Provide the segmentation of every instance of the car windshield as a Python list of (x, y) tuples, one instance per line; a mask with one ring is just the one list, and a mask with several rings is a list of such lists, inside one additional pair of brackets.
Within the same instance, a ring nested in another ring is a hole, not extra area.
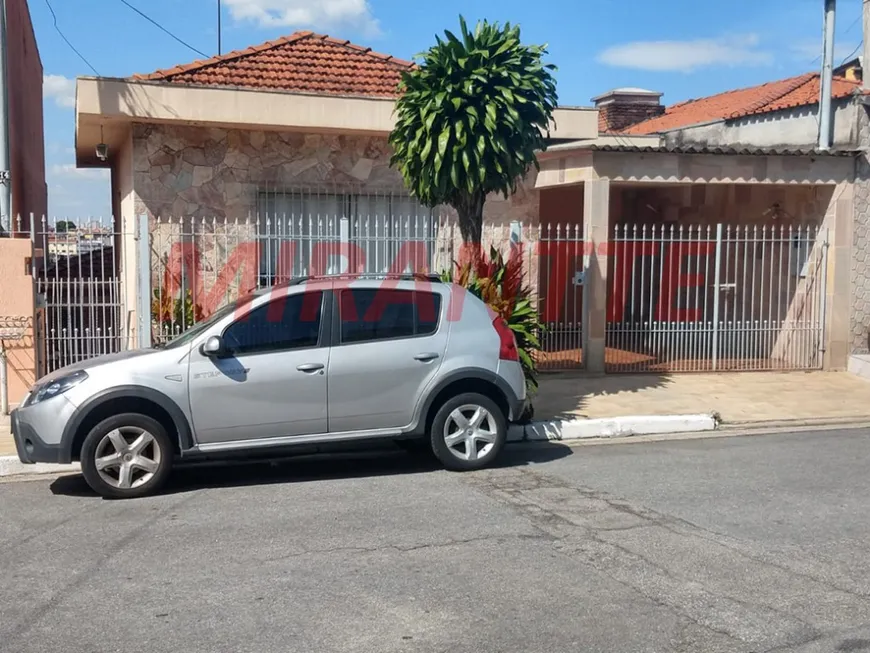
[(220, 308), (205, 320), (194, 325), (190, 328), (164, 345), (159, 345), (158, 348), (171, 349), (175, 349), (188, 345), (201, 334), (228, 315), (253, 300), (259, 294), (255, 292), (245, 296)]

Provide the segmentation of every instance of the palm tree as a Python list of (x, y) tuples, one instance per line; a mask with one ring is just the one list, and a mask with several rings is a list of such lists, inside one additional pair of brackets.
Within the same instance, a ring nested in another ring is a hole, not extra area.
[(445, 30), (446, 41), (436, 36), (437, 44), (418, 57), (419, 65), (403, 74), (400, 97), (396, 106), (397, 122), (389, 140), (394, 152), (391, 164), (399, 169), (410, 192), (429, 206), (448, 204), (457, 210), (463, 242), (480, 247), (483, 207), (488, 193), (499, 192), (508, 197), (532, 165), (537, 166), (536, 153), (545, 149), (553, 112), (557, 103), (556, 84), (551, 72), (556, 68), (541, 61), (547, 46), (529, 46), (521, 44), (519, 27), (482, 21), (471, 34), (460, 16), (461, 38)]

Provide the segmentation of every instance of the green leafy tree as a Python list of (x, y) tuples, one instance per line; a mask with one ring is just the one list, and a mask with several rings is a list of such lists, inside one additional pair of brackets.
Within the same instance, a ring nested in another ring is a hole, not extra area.
[(71, 221), (65, 220), (61, 220), (56, 223), (55, 229), (57, 233), (63, 233), (72, 232), (76, 230), (76, 225)]
[(521, 44), (519, 27), (482, 21), (471, 34), (460, 16), (461, 38), (445, 30), (446, 41), (436, 36), (437, 44), (418, 57), (419, 65), (404, 74), (396, 107), (396, 125), (389, 138), (394, 151), (391, 164), (399, 170), (412, 194), (429, 206), (448, 204), (456, 209), (463, 242), (478, 245), (481, 240), (483, 207), (487, 194), (497, 192), (509, 196), (532, 165), (537, 166), (536, 152), (545, 150), (553, 111), (557, 104), (556, 83), (551, 73), (556, 67), (542, 62), (547, 47)]

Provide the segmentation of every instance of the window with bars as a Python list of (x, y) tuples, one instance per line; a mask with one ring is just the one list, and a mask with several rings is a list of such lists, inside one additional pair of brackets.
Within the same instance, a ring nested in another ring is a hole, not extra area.
[(290, 277), (321, 273), (332, 274), (344, 272), (379, 273), (390, 271), (397, 260), (406, 272), (427, 268), (434, 250), (437, 222), (436, 213), (413, 198), (401, 195), (348, 193), (298, 192), (283, 193), (263, 192), (258, 200), (261, 208), (259, 223), (261, 285), (268, 285)]

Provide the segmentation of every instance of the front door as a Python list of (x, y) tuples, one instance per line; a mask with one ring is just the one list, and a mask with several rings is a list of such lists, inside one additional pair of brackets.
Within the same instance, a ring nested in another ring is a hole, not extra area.
[(332, 348), (329, 363), (329, 432), (337, 432), (400, 428), (410, 424), (419, 398), (439, 370), (447, 344), (447, 326), (443, 317), (441, 295), (436, 292), (379, 288), (343, 288), (338, 293), (339, 323), (338, 340)]
[(329, 348), (322, 345), (324, 292), (316, 290), (279, 297), (256, 308), (227, 327), (222, 334), (228, 355), (221, 358), (206, 357), (196, 350), (192, 351), (189, 376), (191, 409), (198, 443), (210, 443), (323, 433), (327, 432), (327, 375)]

